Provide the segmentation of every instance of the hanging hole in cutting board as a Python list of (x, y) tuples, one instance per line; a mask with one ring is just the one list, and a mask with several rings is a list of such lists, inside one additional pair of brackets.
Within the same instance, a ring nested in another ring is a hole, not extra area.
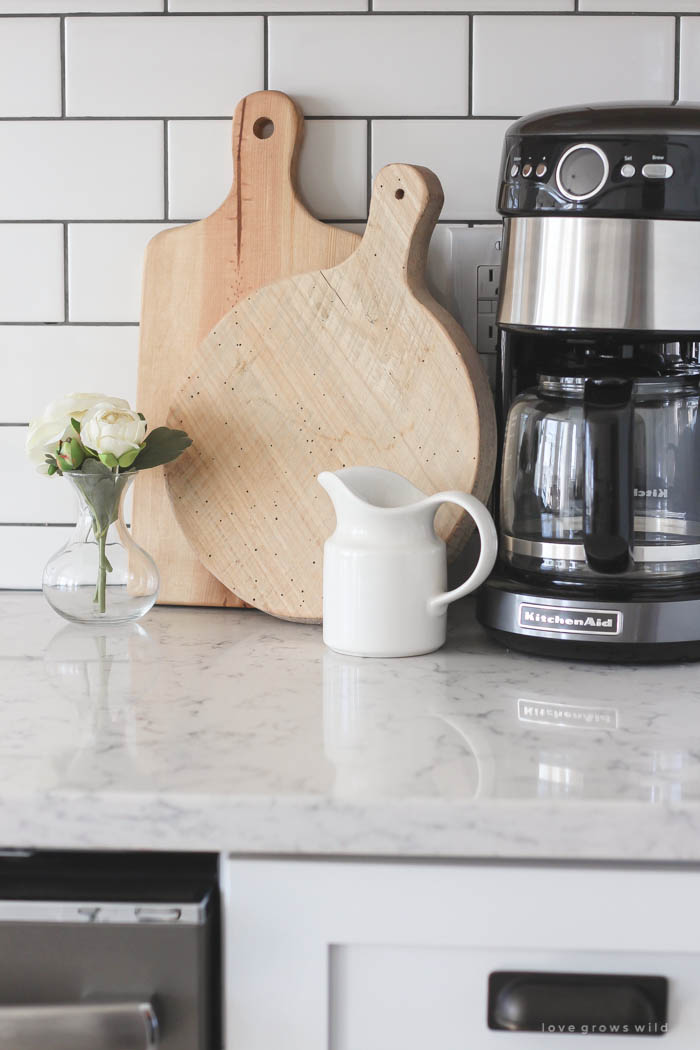
[(253, 126), (253, 132), (256, 137), (260, 139), (268, 139), (273, 135), (275, 127), (274, 123), (270, 118), (264, 117), (260, 117), (255, 122)]
[(397, 189), (395, 192), (395, 198), (400, 200), (403, 199), (404, 195), (404, 190), (402, 189)]

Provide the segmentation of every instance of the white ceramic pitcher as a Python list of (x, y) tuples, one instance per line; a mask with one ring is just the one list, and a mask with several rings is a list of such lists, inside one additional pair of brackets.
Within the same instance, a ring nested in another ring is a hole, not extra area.
[[(487, 508), (475, 497), (459, 491), (446, 491), (428, 497), (401, 475), (376, 467), (354, 467), (319, 474), (318, 480), (332, 500), (336, 514), (336, 530), (325, 543), (323, 589), (323, 636), (325, 644), (337, 652), (357, 656), (390, 657), (417, 655), (439, 649), (445, 642), (447, 605), (476, 589), (488, 577), (496, 558), (498, 544), (496, 529)], [(446, 545), (436, 534), (433, 523), (438, 506), (448, 501), (463, 507), (476, 523), (481, 542), (481, 552), (473, 574), (460, 586), (447, 592)]]

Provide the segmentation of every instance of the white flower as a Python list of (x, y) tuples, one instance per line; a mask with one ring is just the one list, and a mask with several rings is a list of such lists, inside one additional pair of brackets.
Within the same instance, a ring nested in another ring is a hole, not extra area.
[(82, 419), (80, 439), (84, 446), (100, 456), (114, 456), (118, 461), (126, 452), (138, 450), (144, 440), (146, 432), (146, 424), (136, 412), (131, 411), (129, 407), (116, 407), (108, 400), (96, 403)]
[(26, 443), (26, 451), (30, 459), (42, 474), (46, 472), (45, 455), (54, 453), (60, 441), (67, 436), (71, 428), (71, 417), (81, 421), (87, 412), (97, 403), (109, 405), (115, 409), (129, 411), (130, 407), (127, 401), (97, 393), (73, 393), (49, 404), (40, 418), (31, 422)]

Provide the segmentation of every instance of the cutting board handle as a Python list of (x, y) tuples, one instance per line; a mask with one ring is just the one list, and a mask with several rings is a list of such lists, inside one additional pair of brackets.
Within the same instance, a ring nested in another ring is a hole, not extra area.
[[(233, 124), (233, 157), (234, 179), (231, 191), (221, 207), (239, 218), (244, 214), (250, 215), (249, 224), (251, 228), (258, 228), (254, 213), (270, 222), (290, 214), (292, 198), (296, 199), (295, 180), (298, 152), (303, 137), (304, 125), (303, 115), (291, 98), (282, 92), (266, 90), (247, 95), (237, 104)], [(280, 194), (289, 196), (288, 206), (280, 209)]]
[(444, 197), (439, 178), (429, 169), (408, 164), (394, 163), (381, 168), (375, 179), (367, 226), (359, 248), (345, 265), (355, 260), (366, 269), (380, 268), (382, 272), (404, 273), (409, 284), (423, 279), (430, 239), (443, 205)]

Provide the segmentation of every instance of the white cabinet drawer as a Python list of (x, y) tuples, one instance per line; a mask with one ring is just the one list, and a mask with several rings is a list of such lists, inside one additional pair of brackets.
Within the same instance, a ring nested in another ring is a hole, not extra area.
[[(655, 976), (668, 978), (668, 1030), (661, 1045), (668, 1050), (696, 1050), (700, 1028), (700, 920), (696, 903), (700, 889), (700, 871), (540, 865), (244, 860), (230, 858), (225, 867), (227, 1050), (266, 1050), (275, 1045), (290, 1050), (565, 1050), (582, 1045), (575, 1035), (548, 1031), (550, 1018), (542, 1018), (546, 1033), (491, 1031), (487, 1024), (488, 978), (495, 971)], [(589, 1032), (585, 1047), (650, 1046), (647, 1035), (619, 1036)]]

